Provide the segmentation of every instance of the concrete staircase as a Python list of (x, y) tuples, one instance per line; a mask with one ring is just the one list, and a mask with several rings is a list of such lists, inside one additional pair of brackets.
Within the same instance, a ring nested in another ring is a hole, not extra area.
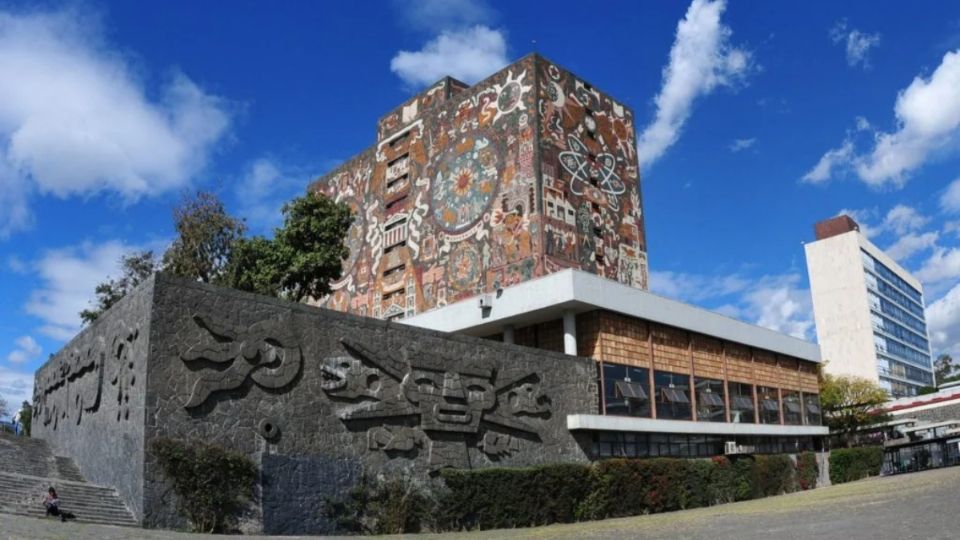
[(94, 523), (134, 527), (138, 525), (133, 516), (124, 505), (113, 488), (95, 485), (87, 483), (71, 459), (53, 455), (45, 441), (0, 433), (0, 513), (42, 518), (46, 515), (41, 499), (51, 485), (57, 490), (61, 503), (61, 509), (74, 514), (77, 522)]

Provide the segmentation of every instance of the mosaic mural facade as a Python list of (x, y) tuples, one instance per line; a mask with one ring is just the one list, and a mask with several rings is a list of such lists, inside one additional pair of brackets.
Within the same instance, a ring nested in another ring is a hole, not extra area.
[(378, 318), (401, 318), (566, 268), (579, 268), (640, 288), (647, 288), (647, 263), (632, 111), (539, 55), (530, 55), (471, 87), (447, 77), (382, 118), (378, 127), (378, 143), (310, 186), (350, 206), (356, 217), (347, 239), (351, 251), (341, 279), (333, 285), (334, 292), (322, 302), (328, 307)]

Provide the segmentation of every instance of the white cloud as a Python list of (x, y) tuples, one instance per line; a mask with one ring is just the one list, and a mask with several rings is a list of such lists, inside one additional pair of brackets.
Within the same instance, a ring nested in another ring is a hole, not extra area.
[(833, 177), (834, 169), (846, 166), (848, 166), (854, 154), (854, 149), (853, 142), (847, 138), (841, 147), (829, 150), (823, 155), (815, 166), (802, 177), (803, 181), (816, 184), (825, 182)]
[(927, 307), (926, 312), (926, 317), (930, 334), (932, 349), (934, 354), (949, 353), (955, 358), (960, 357), (960, 284), (953, 286), (944, 296)]
[(922, 214), (914, 208), (903, 204), (898, 204), (891, 208), (883, 217), (880, 223), (873, 223), (879, 214), (878, 208), (856, 209), (841, 209), (836, 215), (847, 215), (854, 219), (860, 227), (860, 232), (869, 238), (875, 237), (885, 233), (900, 235), (918, 231), (930, 222), (930, 218)]
[(96, 285), (110, 277), (120, 277), (119, 259), (137, 248), (112, 239), (102, 244), (84, 243), (78, 246), (47, 251), (36, 264), (36, 272), (42, 283), (39, 289), (32, 292), (25, 307), (28, 313), (41, 319), (44, 323), (40, 328), (40, 332), (54, 339), (66, 341), (72, 338), (81, 328), (79, 312), (90, 307)]
[(890, 209), (883, 220), (883, 227), (900, 235), (910, 231), (915, 231), (925, 226), (930, 220), (929, 218), (920, 214), (916, 209), (902, 204), (899, 204)]
[(4, 367), (0, 365), (0, 396), (6, 401), (11, 416), (18, 410), (23, 401), (32, 402), (33, 388), (34, 377), (32, 373), (25, 373)]
[(918, 77), (904, 90), (898, 96), (895, 107), (898, 129), (892, 133), (877, 133), (874, 150), (868, 155), (858, 160), (856, 170), (862, 180), (872, 186), (882, 186), (888, 183), (899, 187), (905, 183), (909, 172), (922, 165), (931, 153), (942, 148), (955, 137), (960, 126), (960, 51), (946, 53), (941, 63), (929, 78)]
[(651, 290), (660, 295), (706, 306), (716, 312), (803, 339), (811, 339), (813, 326), (811, 301), (808, 289), (800, 287), (801, 277), (798, 273), (752, 277), (739, 273), (724, 275), (703, 275), (660, 271), (651, 273)]
[(472, 84), (492, 74), (508, 64), (506, 40), (503, 32), (479, 24), (470, 28), (443, 31), (438, 37), (426, 43), (420, 51), (399, 51), (391, 61), (391, 70), (409, 85), (416, 86), (431, 84), (448, 75), (464, 82)]
[(746, 277), (736, 274), (710, 276), (668, 271), (653, 271), (650, 275), (650, 287), (651, 291), (662, 296), (678, 299), (690, 302), (697, 302), (713, 298), (722, 297), (742, 291), (747, 288), (750, 282)]
[(488, 25), (494, 22), (496, 18), (496, 12), (485, 3), (477, 0), (408, 0), (400, 3), (399, 7), (402, 16), (406, 24), (415, 28), (435, 32), (456, 28), (462, 28), (478, 24), (484, 24)]
[(23, 274), (27, 272), (27, 265), (18, 255), (12, 255), (7, 258), (7, 267), (11, 272), (19, 274)]
[(804, 182), (818, 183), (829, 180), (837, 169), (854, 171), (860, 180), (872, 187), (878, 188), (886, 186), (903, 187), (911, 172), (921, 166), (930, 158), (960, 148), (956, 143), (960, 127), (960, 50), (946, 53), (938, 67), (928, 78), (916, 77), (908, 87), (899, 93), (895, 104), (896, 130), (890, 133), (873, 130), (867, 121), (858, 116), (856, 120), (856, 132), (873, 131), (872, 150), (866, 153), (856, 151), (850, 130), (841, 147), (827, 151), (814, 168), (803, 177)]
[(735, 139), (729, 146), (730, 151), (736, 153), (749, 148), (753, 146), (756, 142), (756, 138), (746, 138), (744, 139)]
[(847, 62), (852, 68), (859, 64), (866, 70), (870, 67), (868, 56), (869, 51), (880, 44), (880, 33), (868, 34), (855, 29), (848, 30), (846, 21), (839, 21), (831, 31), (831, 38), (835, 44), (845, 44)]
[(721, 23), (720, 18), (726, 6), (725, 0), (693, 0), (684, 18), (678, 23), (675, 41), (671, 49), (668, 64), (664, 67), (662, 88), (655, 99), (656, 113), (654, 120), (641, 134), (638, 144), (638, 158), (641, 167), (648, 167), (676, 142), (697, 98), (709, 94), (719, 86), (734, 86), (743, 80), (751, 67), (751, 55), (746, 50), (730, 46), (731, 29)]
[(948, 280), (960, 278), (960, 249), (954, 248), (936, 247), (931, 255), (914, 275), (926, 285), (940, 283)]
[(800, 274), (786, 274), (779, 276), (767, 276), (757, 281), (743, 297), (742, 302), (745, 306), (743, 312), (749, 315), (753, 322), (757, 325), (802, 339), (811, 339), (813, 326), (812, 313), (812, 305), (809, 290), (800, 287), (801, 279)]
[(884, 250), (887, 255), (896, 260), (902, 262), (918, 253), (935, 246), (939, 237), (939, 232), (930, 232), (921, 234), (910, 233), (900, 237), (891, 245)]
[(21, 364), (40, 357), (42, 349), (32, 336), (21, 336), (15, 340), (16, 349), (9, 353), (7, 357), (8, 361), (15, 364)]
[(947, 212), (956, 213), (960, 213), (960, 177), (952, 182), (942, 194), (939, 201), (941, 209)]
[(952, 221), (944, 223), (943, 228), (943, 233), (951, 233), (955, 234), (960, 238), (960, 221)]
[(148, 97), (148, 91), (129, 62), (101, 44), (97, 23), (72, 12), (17, 14), (0, 11), (0, 214), (0, 237), (30, 225), (32, 217), (28, 205), (29, 197), (35, 193), (65, 197), (106, 192), (118, 194), (127, 202), (180, 187), (203, 168), (214, 145), (226, 134), (230, 121), (226, 104), (219, 98), (209, 95), (183, 74), (173, 73), (154, 98)]
[(268, 158), (260, 158), (249, 165), (235, 189), (235, 196), (240, 206), (240, 213), (252, 228), (267, 231), (281, 223), (282, 219), (281, 206), (295, 196), (304, 193), (308, 184), (307, 177), (300, 169), (286, 166)]

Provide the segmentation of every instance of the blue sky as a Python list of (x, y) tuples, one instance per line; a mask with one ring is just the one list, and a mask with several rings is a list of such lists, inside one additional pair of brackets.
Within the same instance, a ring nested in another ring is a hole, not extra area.
[(815, 339), (802, 244), (812, 239), (812, 223), (845, 210), (855, 216), (878, 244), (924, 281), (934, 351), (960, 352), (960, 4), (942, 2), (819, 2), (802, 10), (771, 2), (530, 2), (436, 1), (229, 3), (166, 2), (156, 6), (128, 2), (0, 3), (0, 395), (15, 404), (32, 392), (32, 372), (79, 329), (78, 311), (86, 307), (95, 284), (116, 271), (116, 260), (128, 249), (163, 249), (172, 236), (170, 211), (185, 189), (213, 189), (259, 233), (277, 224), (281, 203), (302, 191), (308, 181), (373, 143), (377, 119), (425, 84), (448, 74), (472, 83), (534, 49), (630, 105), (636, 113), (653, 290), (795, 335)]

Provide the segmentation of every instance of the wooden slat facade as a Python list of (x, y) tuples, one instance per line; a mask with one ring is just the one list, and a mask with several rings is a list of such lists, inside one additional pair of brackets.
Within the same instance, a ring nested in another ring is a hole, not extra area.
[[(597, 310), (577, 315), (577, 338), (579, 355), (602, 361), (694, 376), (818, 394), (817, 364), (811, 362), (676, 328), (607, 311)], [(516, 344), (536, 347), (554, 351), (563, 351), (563, 328), (561, 319), (514, 330)]]

